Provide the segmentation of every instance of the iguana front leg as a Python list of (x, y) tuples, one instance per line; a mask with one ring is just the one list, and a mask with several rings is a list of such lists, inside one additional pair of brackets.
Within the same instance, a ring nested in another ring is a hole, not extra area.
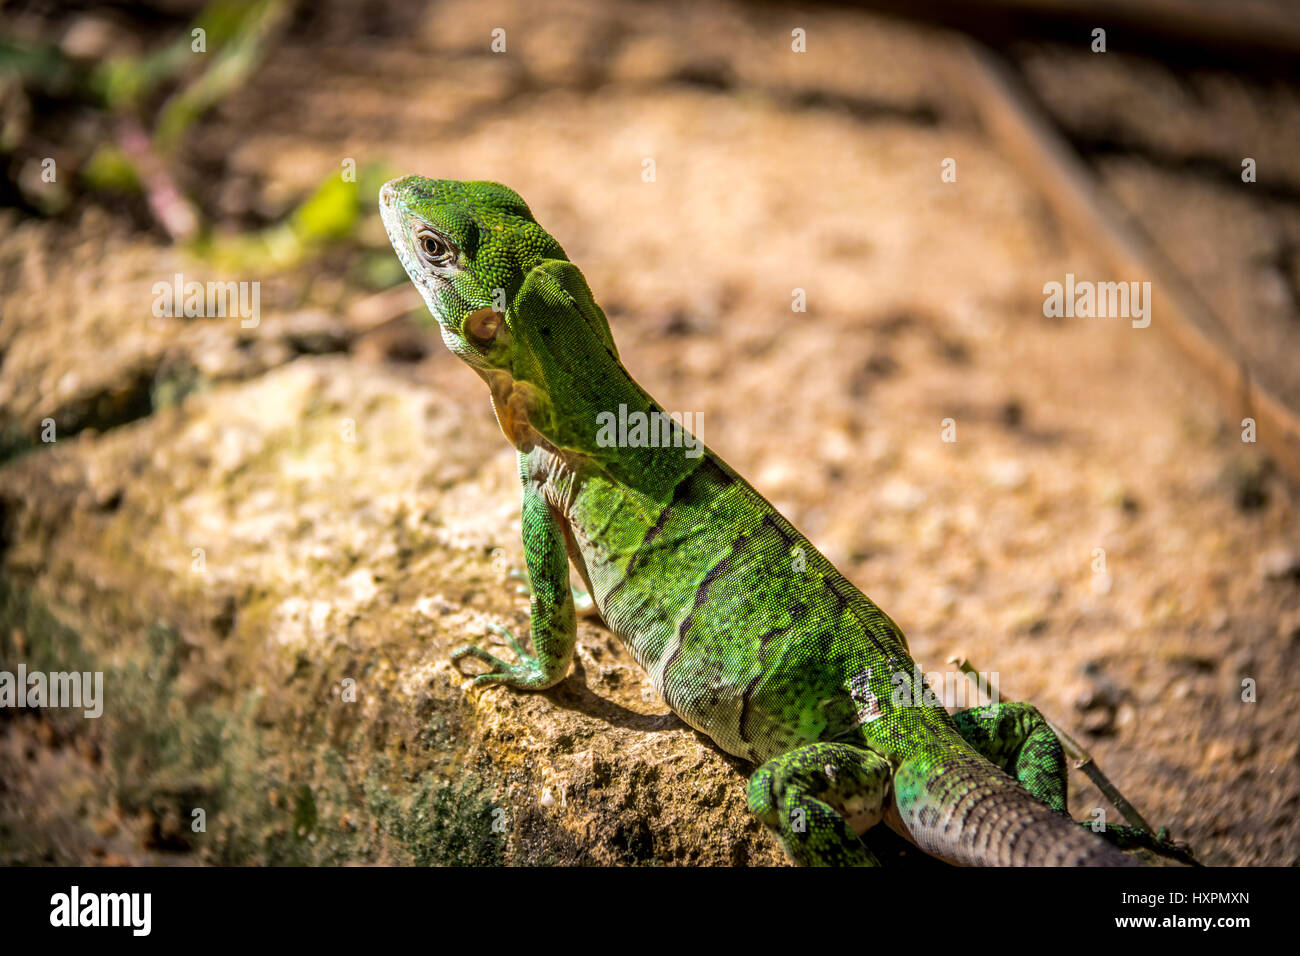
[(453, 665), (468, 657), (474, 657), (490, 665), (493, 670), (475, 676), (474, 685), (501, 683), (521, 689), (544, 689), (558, 683), (566, 674), (572, 661), (576, 636), (574, 599), (569, 585), (568, 560), (562, 530), (541, 492), (529, 477), (526, 455), (519, 456), (523, 493), (521, 520), (525, 557), (532, 588), (531, 613), (531, 637), (535, 654), (529, 654), (507, 629), (496, 627), (492, 628), (505, 637), (517, 658), (514, 663), (505, 662), (477, 645), (464, 645), (451, 654)]
[(776, 834), (788, 856), (798, 865), (872, 866), (880, 863), (858, 836), (881, 820), (889, 784), (891, 768), (887, 760), (866, 750), (842, 744), (818, 743), (804, 746), (765, 762), (750, 778), (747, 792), (749, 809)]
[[(576, 615), (582, 617), (598, 617), (598, 612), (591, 594), (571, 583), (570, 588), (574, 602)], [(507, 572), (507, 577), (523, 582), (516, 587), (516, 593), (522, 595), (531, 595), (532, 591), (527, 572), (520, 568), (511, 568)]]

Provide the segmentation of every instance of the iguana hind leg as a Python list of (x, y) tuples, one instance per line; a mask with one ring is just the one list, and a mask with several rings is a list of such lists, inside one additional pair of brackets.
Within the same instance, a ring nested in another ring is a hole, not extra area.
[(1019, 701), (1006, 701), (995, 704), (963, 710), (953, 715), (959, 733), (981, 755), (1016, 779), (1032, 794), (1048, 806), (1063, 813), (1067, 811), (1067, 782), (1068, 770), (1062, 745), (1045, 719), (1032, 704)]
[(748, 808), (775, 833), (789, 857), (798, 865), (844, 866), (849, 865), (878, 865), (878, 861), (858, 835), (881, 820), (890, 779), (890, 763), (874, 753), (844, 744), (818, 743), (799, 748), (765, 762), (751, 777), (748, 786)]
[[(952, 716), (960, 733), (981, 755), (1014, 777), (1032, 794), (1053, 809), (1067, 813), (1067, 783), (1068, 769), (1063, 748), (1054, 731), (1034, 706), (1025, 702), (1005, 701), (1000, 703), (961, 711)], [(1172, 841), (1167, 832), (1149, 833), (1141, 827), (1109, 822), (1098, 831), (1090, 820), (1077, 821), (1122, 850), (1144, 849), (1188, 863), (1196, 863), (1188, 849)]]

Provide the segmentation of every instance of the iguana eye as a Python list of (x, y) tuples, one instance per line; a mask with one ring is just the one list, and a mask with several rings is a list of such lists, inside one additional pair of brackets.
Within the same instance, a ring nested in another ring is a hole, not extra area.
[(416, 235), (416, 244), (422, 258), (429, 264), (433, 266), (445, 266), (454, 261), (456, 254), (455, 250), (448, 241), (435, 233), (425, 230), (420, 230)]

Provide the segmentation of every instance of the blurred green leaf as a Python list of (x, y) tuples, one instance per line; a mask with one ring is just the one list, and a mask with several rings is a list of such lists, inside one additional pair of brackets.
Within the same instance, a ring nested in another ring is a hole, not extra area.
[(99, 146), (89, 158), (82, 170), (82, 177), (91, 188), (127, 192), (139, 192), (142, 186), (136, 167), (120, 148), (113, 144), (104, 144)]
[(307, 243), (344, 238), (352, 232), (359, 214), (358, 183), (346, 182), (338, 175), (331, 175), (309, 198), (296, 209), (291, 218), (291, 227), (301, 243)]
[(73, 64), (53, 45), (30, 47), (22, 46), (0, 39), (0, 78), (6, 75), (17, 76), (22, 82), (50, 92), (58, 92), (75, 86), (77, 82), (77, 72)]
[(193, 251), (200, 256), (236, 268), (264, 270), (292, 268), (329, 244), (351, 240), (363, 216), (374, 211), (378, 189), (392, 174), (387, 166), (376, 163), (363, 165), (358, 171), (355, 183), (344, 180), (340, 172), (333, 172), (291, 213), (286, 221), (255, 233), (231, 238), (211, 237), (194, 245)]
[(194, 27), (205, 29), (208, 53), (202, 54), (213, 58), (207, 69), (191, 83), (176, 94), (164, 105), (156, 125), (154, 138), (158, 150), (165, 152), (173, 148), (193, 122), (216, 103), (243, 84), (260, 63), (266, 42), (276, 28), (287, 16), (291, 6), (285, 0), (219, 0), (209, 6)]

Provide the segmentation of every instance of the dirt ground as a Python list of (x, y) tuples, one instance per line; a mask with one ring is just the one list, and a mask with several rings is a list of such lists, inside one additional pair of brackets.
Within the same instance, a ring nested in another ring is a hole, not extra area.
[[(1192, 370), (1154, 334), (1120, 319), (1045, 319), (1043, 283), (1106, 274), (1084, 237), (1073, 237), (977, 125), (935, 65), (950, 49), (942, 33), (864, 13), (703, 2), (686, 5), (461, 0), (434, 4), (318, 4), (300, 14), (249, 86), (222, 103), (186, 139), (184, 182), (228, 230), (307, 191), (347, 159), (440, 177), (501, 180), (517, 190), (588, 278), (633, 376), (666, 407), (704, 416), (700, 434), (901, 625), (927, 672), (960, 654), (1077, 735), (1135, 806), (1213, 865), (1299, 863), (1300, 496)], [(209, 267), (109, 207), (92, 202), (52, 220), (0, 209), (0, 408), (11, 431), (34, 436), (51, 415), (70, 432), (0, 466), (4, 583), (0, 667), (85, 664), (110, 673), (105, 719), (91, 726), (62, 714), (0, 713), (0, 862), (781, 863), (779, 848), (743, 811), (745, 769), (672, 717), (615, 639), (597, 623), (582, 624), (576, 673), (545, 694), (477, 693), (445, 662), (448, 650), (499, 620), (526, 629), (527, 603), (506, 571), (522, 564), (513, 454), (498, 432), (481, 382), (417, 325), (414, 290), (386, 293), (398, 319), (367, 321), (387, 247), (376, 212), (352, 245), (265, 281), (262, 324), (150, 317), (150, 288), (176, 271), (205, 276)], [(1101, 62), (1080, 46), (1007, 50), (1106, 183), (1219, 314), (1292, 407), (1300, 406), (1300, 172), (1296, 86), (1172, 70), (1121, 51)], [(1107, 804), (1083, 776), (1072, 776), (1070, 806), (1077, 819)], [(1237, 177), (1241, 155), (1257, 155), (1270, 184), (1254, 192)], [(507, 54), (488, 51), (492, 28), (507, 29)], [(807, 29), (808, 53), (790, 52), (791, 28)], [(189, 828), (194, 807), (208, 810), (207, 833)], [(944, 159), (956, 159), (956, 182), (940, 180)]]

